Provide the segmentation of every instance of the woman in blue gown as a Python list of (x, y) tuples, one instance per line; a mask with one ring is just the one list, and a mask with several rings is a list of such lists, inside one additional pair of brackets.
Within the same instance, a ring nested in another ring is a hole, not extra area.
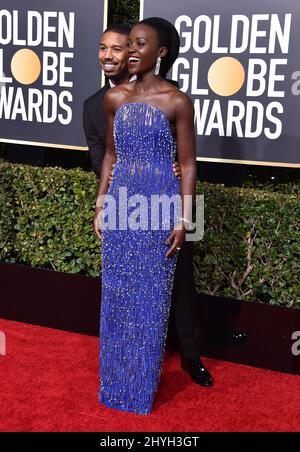
[[(101, 227), (98, 234), (102, 241), (102, 281), (100, 335), (100, 402), (109, 407), (146, 415), (151, 412), (160, 377), (165, 345), (174, 273), (177, 253), (185, 238), (185, 227), (191, 216), (191, 206), (186, 199), (195, 195), (196, 171), (193, 105), (189, 97), (164, 79), (179, 53), (179, 36), (172, 24), (161, 18), (149, 18), (139, 23), (131, 31), (128, 43), (128, 65), (130, 73), (138, 75), (136, 81), (115, 87), (107, 92), (104, 101), (107, 123), (106, 153), (103, 160), (95, 214), (95, 223), (101, 217)], [(173, 172), (172, 167), (176, 153), (181, 171), (181, 185)], [(112, 163), (116, 163), (112, 185), (107, 185)], [(156, 203), (158, 199), (171, 202), (163, 205)]]

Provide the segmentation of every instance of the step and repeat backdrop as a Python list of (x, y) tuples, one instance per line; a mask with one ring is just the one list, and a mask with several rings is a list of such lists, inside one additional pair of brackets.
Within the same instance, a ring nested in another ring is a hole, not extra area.
[(99, 43), (104, 24), (104, 2), (100, 0), (25, 0), (1, 0), (0, 19), (0, 141), (13, 142), (79, 149), (87, 149), (82, 126), (82, 106), (84, 99), (100, 88), (100, 75), (98, 61)]
[(169, 76), (179, 82), (181, 89), (193, 98), (195, 109), (195, 129), (197, 137), (197, 155), (199, 160), (252, 163), (300, 167), (300, 53), (299, 49), (300, 35), (300, 2), (296, 0), (225, 0), (174, 0), (170, 1), (152, 0), (142, 0), (141, 9), (141, 18), (157, 16), (170, 20), (176, 27), (181, 39), (180, 55)]

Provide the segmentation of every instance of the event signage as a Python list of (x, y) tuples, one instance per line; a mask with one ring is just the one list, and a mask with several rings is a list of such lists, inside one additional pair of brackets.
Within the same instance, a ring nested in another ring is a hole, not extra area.
[(103, 28), (105, 2), (98, 0), (29, 0), (25, 2), (18, 0), (1, 0), (0, 19), (0, 141), (80, 149), (87, 149), (82, 126), (82, 107), (84, 99), (100, 88), (100, 76), (98, 58), (99, 39)]
[(159, 16), (170, 20), (179, 32), (181, 43), (180, 54), (169, 76), (178, 81), (181, 89), (192, 97), (195, 110), (195, 130), (197, 138), (197, 156), (199, 160), (241, 163), (266, 164), (278, 166), (300, 166), (300, 129), (299, 125), (300, 109), (300, 2), (296, 0), (253, 0), (249, 2), (237, 0), (172, 0), (172, 4), (159, 0), (143, 0), (140, 13), (144, 17)]

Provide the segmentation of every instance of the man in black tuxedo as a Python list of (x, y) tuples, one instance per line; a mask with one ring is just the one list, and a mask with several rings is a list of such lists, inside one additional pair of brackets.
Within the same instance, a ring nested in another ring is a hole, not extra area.
[[(100, 177), (102, 160), (105, 152), (105, 118), (103, 105), (104, 95), (108, 89), (119, 84), (129, 82), (133, 80), (128, 71), (127, 64), (127, 39), (130, 32), (130, 26), (117, 24), (109, 27), (103, 34), (101, 38), (99, 54), (100, 65), (108, 81), (105, 86), (90, 97), (84, 102), (83, 121), (92, 166), (95, 173)], [(196, 309), (196, 295), (193, 277), (193, 243), (186, 241), (178, 255), (172, 298), (172, 315), (175, 319), (175, 323), (178, 336), (183, 368), (189, 371), (194, 381), (198, 384), (205, 386), (212, 386), (213, 382), (212, 378), (200, 359), (198, 350), (199, 332)], [(174, 174), (180, 175), (178, 164), (174, 164)]]

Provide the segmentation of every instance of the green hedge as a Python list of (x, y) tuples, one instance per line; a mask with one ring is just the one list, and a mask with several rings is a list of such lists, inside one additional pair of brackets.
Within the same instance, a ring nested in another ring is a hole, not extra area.
[(202, 188), (205, 195), (205, 231), (204, 240), (197, 243), (195, 257), (196, 282), (199, 291), (214, 295), (232, 296), (241, 299), (300, 308), (300, 198), (299, 194), (288, 194), (244, 188), (226, 188), (218, 186), (203, 184)]
[[(292, 193), (270, 192), (248, 188), (224, 188), (224, 186), (204, 183), (198, 185), (198, 193), (205, 193), (205, 230), (204, 239), (196, 244), (194, 261), (196, 285), (198, 292), (300, 308), (300, 291), (299, 287), (300, 263), (300, 195), (296, 188)], [(4, 163), (0, 165), (0, 262), (19, 263), (66, 272), (97, 276), (101, 265), (100, 244), (93, 232), (92, 223), (97, 182), (95, 176), (79, 169), (65, 170), (58, 168), (41, 168)]]
[(100, 244), (92, 230), (93, 208), (97, 186), (96, 178), (92, 174), (84, 172), (79, 169), (65, 170), (57, 168), (41, 168), (4, 163), (0, 165), (0, 207), (1, 211), (0, 226), (0, 261), (6, 262), (27, 264), (36, 267), (52, 269), (63, 272), (79, 273), (96, 276), (99, 272), (100, 262)]

